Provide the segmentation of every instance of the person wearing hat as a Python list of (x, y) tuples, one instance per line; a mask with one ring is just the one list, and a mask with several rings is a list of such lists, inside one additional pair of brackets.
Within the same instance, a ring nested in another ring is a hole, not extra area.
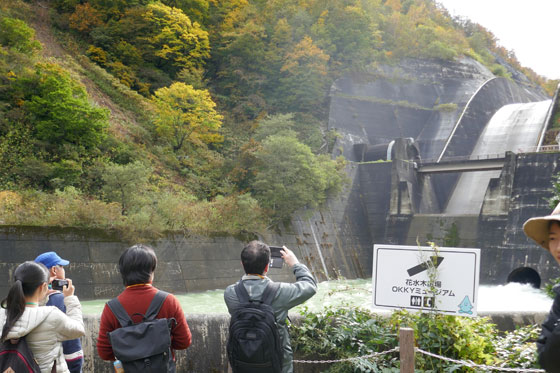
[[(41, 254), (35, 258), (35, 262), (44, 264), (49, 272), (49, 291), (47, 295), (46, 306), (55, 306), (66, 313), (66, 307), (64, 303), (64, 296), (62, 292), (57, 290), (52, 289), (51, 285), (54, 279), (62, 280), (66, 279), (65, 268), (63, 267), (71, 263), (67, 260), (63, 259), (54, 251), (50, 251)], [(79, 338), (62, 342), (64, 356), (69, 370), (72, 373), (82, 373), (83, 357), (83, 352), (80, 339)]]
[[(556, 295), (548, 317), (542, 325), (542, 331), (536, 343), (539, 363), (547, 372), (560, 372), (560, 285), (556, 285), (553, 290)], [(523, 226), (524, 233), (539, 245), (551, 253), (555, 260), (560, 264), (560, 205), (559, 203), (550, 215), (528, 219)]]

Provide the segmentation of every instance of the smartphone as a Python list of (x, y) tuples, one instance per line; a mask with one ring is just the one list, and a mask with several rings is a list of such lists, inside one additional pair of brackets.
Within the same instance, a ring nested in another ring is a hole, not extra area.
[(52, 285), (52, 289), (62, 291), (64, 286), (67, 286), (69, 282), (67, 281), (69, 280), (58, 279), (54, 279), (51, 284)]
[(283, 248), (284, 247), (274, 246), (269, 246), (271, 251), (271, 255), (270, 266), (272, 268), (283, 268), (284, 261), (280, 252)]

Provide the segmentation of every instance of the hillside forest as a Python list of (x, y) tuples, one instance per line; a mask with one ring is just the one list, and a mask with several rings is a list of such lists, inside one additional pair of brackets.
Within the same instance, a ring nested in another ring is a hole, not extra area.
[(331, 157), (337, 134), (327, 129), (328, 95), (332, 82), (346, 72), (373, 72), (382, 64), (395, 64), (404, 57), (450, 60), (466, 55), (484, 64), (497, 76), (509, 77), (508, 69), (497, 61), (505, 61), (551, 94), (558, 82), (549, 81), (520, 65), (513, 53), (500, 46), (492, 33), (469, 20), (453, 18), (434, 0), (2, 0), (0, 4), (0, 224), (13, 225), (70, 226), (116, 230), (129, 237), (155, 237), (166, 231), (181, 231), (187, 234), (252, 234), (286, 223), (295, 211), (318, 207), (345, 185), (344, 159)]

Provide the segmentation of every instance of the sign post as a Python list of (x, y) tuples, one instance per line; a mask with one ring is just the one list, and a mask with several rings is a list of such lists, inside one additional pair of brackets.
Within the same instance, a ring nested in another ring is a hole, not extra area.
[(440, 248), (409, 246), (383, 245), (375, 244), (373, 258), (373, 308), (404, 309), (419, 311), (428, 311), (463, 316), (476, 316), (477, 312), (478, 292), (480, 265), (480, 249), (464, 248)]

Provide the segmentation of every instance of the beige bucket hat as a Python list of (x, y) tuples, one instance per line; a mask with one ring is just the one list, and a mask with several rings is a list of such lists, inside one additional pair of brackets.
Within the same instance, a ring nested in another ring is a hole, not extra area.
[(523, 226), (523, 229), (526, 235), (532, 239), (538, 244), (549, 251), (549, 227), (550, 221), (556, 221), (560, 222), (560, 204), (558, 204), (551, 214), (547, 216), (537, 217), (531, 218), (526, 221)]

